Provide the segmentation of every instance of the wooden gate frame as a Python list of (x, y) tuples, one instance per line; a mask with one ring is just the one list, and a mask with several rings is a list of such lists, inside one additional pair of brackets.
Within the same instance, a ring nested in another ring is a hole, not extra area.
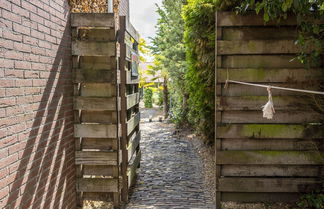
[[(116, 14), (108, 13), (75, 13), (71, 15), (72, 39), (72, 57), (74, 92), (74, 114), (75, 118), (74, 135), (76, 139), (75, 154), (76, 173), (77, 207), (82, 209), (84, 200), (113, 201), (114, 207), (118, 208), (128, 200), (129, 188), (135, 182), (136, 170), (140, 163), (141, 153), (139, 144), (140, 140), (139, 120), (140, 122), (139, 107), (138, 76), (132, 76), (129, 68), (138, 64), (127, 56), (128, 51), (138, 56), (138, 47), (139, 35), (125, 17), (120, 17)], [(128, 38), (132, 40), (131, 44), (124, 42)]]

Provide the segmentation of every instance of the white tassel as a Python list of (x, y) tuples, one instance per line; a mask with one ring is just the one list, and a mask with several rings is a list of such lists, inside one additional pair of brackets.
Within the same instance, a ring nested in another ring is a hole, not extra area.
[(275, 111), (272, 99), (271, 88), (269, 87), (267, 88), (269, 101), (263, 106), (262, 105), (263, 110), (262, 108), (263, 113), (263, 117), (269, 119), (273, 119), (273, 114), (274, 116)]

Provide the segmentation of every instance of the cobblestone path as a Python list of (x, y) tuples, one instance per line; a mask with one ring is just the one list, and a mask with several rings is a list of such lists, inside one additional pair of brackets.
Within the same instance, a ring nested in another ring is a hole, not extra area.
[(157, 122), (156, 118), (153, 122), (148, 122), (147, 117), (143, 117), (141, 125), (142, 135), (141, 143), (142, 155), (141, 166), (136, 184), (130, 197), (130, 201), (126, 208), (129, 209), (162, 209), (166, 208), (175, 209), (208, 208), (215, 209), (211, 196), (204, 191), (204, 178), (202, 172), (202, 163), (189, 140), (182, 138), (178, 138), (174, 133), (174, 125), (162, 122)]

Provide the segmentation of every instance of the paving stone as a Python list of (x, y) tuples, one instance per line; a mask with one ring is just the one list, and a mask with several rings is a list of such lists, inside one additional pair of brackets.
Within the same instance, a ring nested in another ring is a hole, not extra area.
[[(151, 208), (158, 209), (170, 208), (177, 209), (199, 209), (206, 208), (214, 209), (215, 205), (213, 203), (211, 195), (205, 191), (204, 179), (202, 171), (202, 161), (199, 157), (190, 141), (184, 138), (180, 138), (174, 134), (175, 128), (173, 124), (166, 123), (155, 120), (148, 122), (147, 118), (142, 118), (141, 125), (142, 134), (141, 145), (142, 154), (141, 167), (138, 171), (137, 181), (130, 196), (130, 200), (126, 208), (129, 209), (147, 209)], [(143, 115), (148, 115), (144, 113)]]

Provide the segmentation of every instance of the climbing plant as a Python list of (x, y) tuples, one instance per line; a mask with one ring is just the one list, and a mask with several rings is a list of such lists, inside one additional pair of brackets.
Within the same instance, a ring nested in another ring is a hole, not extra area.
[(189, 96), (188, 103), (188, 121), (202, 133), (203, 133), (210, 142), (212, 142), (214, 138), (214, 102), (215, 54), (215, 16), (217, 0), (188, 0), (187, 4), (184, 6), (182, 15), (185, 23), (184, 37), (186, 48), (186, 56), (188, 68), (185, 74), (185, 86)]

